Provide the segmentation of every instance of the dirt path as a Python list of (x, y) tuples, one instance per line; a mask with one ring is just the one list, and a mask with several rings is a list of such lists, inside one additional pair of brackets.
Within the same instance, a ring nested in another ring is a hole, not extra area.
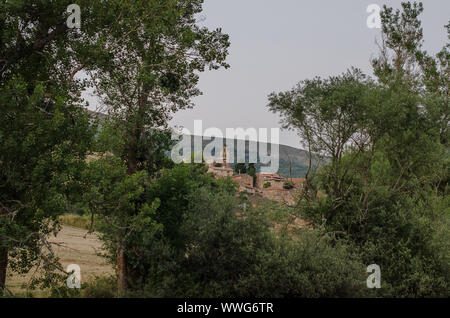
[[(68, 226), (63, 226), (57, 237), (50, 238), (50, 241), (58, 244), (53, 246), (55, 253), (59, 258), (64, 270), (70, 264), (76, 264), (80, 266), (81, 272), (81, 278), (82, 282), (87, 282), (98, 276), (106, 276), (114, 273), (112, 266), (106, 263), (106, 261), (103, 257), (96, 255), (101, 251), (102, 243), (97, 237), (96, 233), (88, 234), (86, 230)], [(7, 286), (13, 293), (20, 292), (26, 292), (22, 285), (27, 284), (32, 274), (24, 275), (19, 275), (9, 272), (7, 279)]]

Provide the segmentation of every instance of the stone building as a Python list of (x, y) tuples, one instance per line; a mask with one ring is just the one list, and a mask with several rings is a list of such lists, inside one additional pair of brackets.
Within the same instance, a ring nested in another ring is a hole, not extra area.
[(227, 150), (226, 145), (224, 145), (223, 149), (220, 155), (221, 159), (216, 161), (217, 160), (207, 160), (206, 162), (208, 166), (208, 171), (209, 173), (213, 173), (216, 178), (221, 178), (232, 177), (234, 172), (230, 165), (227, 161), (227, 156), (229, 159), (229, 153)]
[[(257, 173), (254, 182), (252, 176), (245, 174), (241, 174), (233, 175), (234, 171), (226, 159), (230, 158), (225, 145), (220, 155), (221, 160), (211, 160), (206, 162), (208, 166), (208, 172), (213, 174), (217, 178), (222, 178), (231, 177), (233, 181), (239, 184), (239, 192), (246, 192), (252, 195), (260, 194), (263, 197), (267, 199), (291, 205), (295, 204), (295, 197), (305, 182), (305, 178), (286, 178), (277, 174)], [(285, 186), (286, 182), (292, 182), (293, 186), (294, 187), (286, 189)]]
[[(305, 178), (285, 178), (276, 174), (264, 174), (260, 173), (256, 175), (256, 185), (257, 189), (261, 192), (262, 196), (270, 200), (271, 200), (287, 204), (288, 205), (293, 205), (295, 202), (295, 198), (302, 186), (305, 181)], [(284, 188), (287, 182), (292, 182), (293, 188), (288, 189)]]
[(270, 184), (270, 188), (275, 189), (283, 189), (285, 181), (285, 178), (282, 177), (277, 174), (270, 174), (258, 173), (256, 176), (256, 184), (257, 188), (264, 189), (264, 185), (266, 184)]
[(239, 184), (239, 191), (242, 192), (248, 192), (248, 193), (253, 195), (256, 193), (256, 189), (253, 185), (253, 177), (247, 174), (237, 174), (239, 175), (234, 175), (231, 179)]

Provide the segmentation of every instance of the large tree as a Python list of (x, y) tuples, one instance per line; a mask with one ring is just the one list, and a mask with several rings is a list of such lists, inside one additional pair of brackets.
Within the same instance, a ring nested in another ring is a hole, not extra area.
[[(283, 127), (296, 130), (302, 139), (303, 144), (309, 152), (310, 162), (310, 168), (313, 155), (317, 155), (330, 159), (330, 174), (326, 185), (338, 198), (343, 196), (347, 190), (341, 180), (347, 173), (339, 163), (347, 150), (352, 147), (361, 150), (365, 150), (370, 139), (367, 135), (364, 124), (367, 111), (367, 104), (366, 100), (367, 90), (372, 86), (371, 81), (357, 69), (353, 69), (342, 75), (324, 79), (318, 78), (302, 81), (289, 92), (273, 93), (269, 96), (269, 107), (271, 111), (281, 113)], [(307, 172), (306, 178), (310, 188), (310, 171)]]
[[(228, 36), (222, 33), (220, 29), (212, 30), (199, 26), (195, 17), (202, 11), (202, 0), (147, 0), (137, 2), (132, 6), (119, 2), (111, 9), (119, 13), (120, 17), (110, 30), (99, 33), (103, 43), (101, 49), (109, 58), (101, 67), (89, 73), (103, 104), (108, 112), (108, 126), (113, 128), (121, 141), (115, 152), (119, 156), (126, 162), (128, 175), (132, 175), (141, 170), (147, 170), (151, 177), (161, 166), (161, 154), (165, 148), (161, 146), (161, 141), (167, 146), (168, 122), (174, 112), (193, 106), (191, 98), (201, 93), (197, 87), (199, 72), (203, 72), (206, 68), (215, 69), (228, 66), (225, 61), (229, 44)], [(118, 291), (125, 291), (128, 279), (126, 253), (128, 249), (126, 239), (131, 229), (124, 221), (122, 233), (116, 235), (116, 252), (118, 268)], [(127, 214), (131, 217), (133, 213), (123, 212), (122, 221)]]
[[(49, 234), (58, 230), (57, 218), (65, 209), (68, 194), (72, 192), (76, 178), (88, 149), (93, 132), (80, 95), (84, 87), (83, 81), (74, 78), (79, 60), (83, 59), (82, 51), (87, 48), (80, 30), (68, 28), (66, 21), (68, 15), (66, 11), (71, 1), (0, 1), (0, 227), (0, 293), (5, 287), (7, 265), (16, 272), (25, 272), (35, 265), (51, 256), (50, 246), (46, 239)], [(83, 27), (88, 31), (94, 24), (87, 9)], [(41, 253), (44, 247), (48, 247), (49, 253)], [(88, 7), (88, 1), (82, 3)]]
[(365, 264), (377, 263), (383, 268), (384, 288), (378, 292), (387, 296), (448, 296), (448, 258), (439, 253), (446, 247), (445, 234), (438, 234), (441, 222), (447, 225), (449, 217), (446, 202), (448, 191), (448, 59), (447, 46), (433, 58), (422, 50), (423, 34), (419, 17), (423, 9), (422, 4), (403, 3), (401, 11), (385, 7), (381, 14), (383, 26), (380, 56), (373, 60), (375, 80), (366, 80), (357, 72), (351, 72), (339, 77), (303, 81), (291, 91), (271, 95), (269, 106), (271, 110), (281, 113), (286, 127), (297, 130), (310, 151), (323, 154), (329, 158), (329, 163), (308, 178), (305, 194), (312, 188), (312, 195), (300, 196), (298, 211), (315, 225), (322, 226), (338, 240), (347, 240), (357, 247)]

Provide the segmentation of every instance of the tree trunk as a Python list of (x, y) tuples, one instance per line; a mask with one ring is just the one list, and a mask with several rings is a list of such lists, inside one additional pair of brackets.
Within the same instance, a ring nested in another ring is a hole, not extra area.
[(126, 259), (125, 254), (125, 245), (122, 239), (120, 239), (117, 244), (116, 255), (117, 264), (118, 268), (118, 291), (119, 295), (126, 291), (128, 286), (127, 271)]
[(129, 146), (129, 147), (127, 159), (128, 159), (127, 165), (128, 164), (127, 174), (130, 175), (136, 173), (137, 169), (137, 153), (135, 143)]
[[(147, 102), (147, 98), (149, 94), (150, 88), (143, 86), (140, 95), (138, 102), (137, 116), (130, 121), (128, 118), (129, 123), (128, 130), (126, 134), (128, 138), (126, 155), (127, 161), (127, 174), (132, 175), (138, 171), (138, 146), (140, 143), (143, 130), (144, 132), (145, 115), (146, 117), (145, 109)], [(126, 247), (123, 237), (118, 240), (116, 251), (116, 258), (118, 269), (118, 291), (119, 295), (127, 290), (128, 286), (129, 276), (127, 269), (127, 260), (125, 255)]]
[(0, 295), (2, 295), (4, 290), (6, 286), (6, 274), (8, 263), (8, 250), (5, 248), (0, 248)]

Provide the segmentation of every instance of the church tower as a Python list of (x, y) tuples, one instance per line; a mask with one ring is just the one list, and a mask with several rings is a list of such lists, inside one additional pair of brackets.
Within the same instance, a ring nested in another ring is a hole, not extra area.
[(225, 167), (230, 168), (230, 164), (227, 161), (227, 157), (230, 157), (230, 155), (227, 149), (226, 142), (223, 146), (222, 153), (222, 163), (223, 167)]

